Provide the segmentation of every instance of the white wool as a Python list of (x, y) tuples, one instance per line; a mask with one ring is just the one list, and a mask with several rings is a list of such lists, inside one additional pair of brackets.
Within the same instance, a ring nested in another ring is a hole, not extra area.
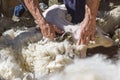
[(19, 35), (21, 33), (26, 32), (23, 30), (17, 30), (14, 34), (15, 37)]
[(115, 29), (115, 34), (114, 34), (113, 38), (117, 44), (120, 44), (120, 30), (119, 27), (116, 31)]
[[(66, 40), (62, 42), (57, 42), (47, 41), (47, 43), (43, 42), (45, 41), (40, 41), (36, 43), (30, 43), (26, 48), (25, 46), (22, 50), (22, 53), (20, 54), (22, 54), (25, 61), (25, 62), (22, 63), (25, 64), (25, 67), (32, 72), (34, 72), (34, 73), (39, 75), (40, 76), (48, 74), (54, 72), (63, 70), (65, 66), (73, 62), (73, 60), (72, 60), (75, 55), (76, 54), (72, 51), (78, 46), (72, 45)], [(1, 72), (0, 72), (3, 78), (8, 79), (6, 78), (11, 79), (17, 79), (15, 78), (20, 77), (22, 79), (24, 77), (23, 73), (20, 68), (20, 65), (15, 62), (13, 50), (12, 52), (11, 49), (7, 48), (8, 49), (2, 49), (0, 52), (1, 56), (2, 56), (0, 60), (1, 60), (1, 64), (0, 62), (1, 66), (2, 64), (1, 68)], [(76, 49), (76, 53), (79, 53), (80, 51), (80, 47), (78, 51)], [(8, 58), (7, 60), (9, 63), (6, 63), (6, 57)], [(12, 65), (9, 68), (10, 63)], [(3, 71), (4, 71), (4, 75), (3, 76)], [(7, 70), (5, 71), (3, 70)], [(19, 75), (20, 74), (22, 75)]]
[(111, 10), (109, 14), (113, 16), (112, 19), (113, 17), (115, 21), (116, 20), (116, 21), (120, 19), (116, 19), (119, 18), (120, 16), (120, 6), (116, 6), (118, 7), (116, 8), (112, 11)]
[[(60, 43), (54, 42), (49, 42), (43, 45), (39, 44), (40, 43), (30, 44), (28, 47), (28, 48), (23, 49), (22, 53), (25, 58), (26, 58), (26, 63), (27, 61), (28, 65), (32, 67), (31, 69), (33, 69), (33, 71), (34, 71), (41, 74), (41, 75), (44, 74), (48, 74), (48, 73), (61, 70), (64, 66), (72, 62), (71, 58), (68, 56), (69, 54), (67, 56), (66, 50), (64, 46), (64, 45), (68, 45), (70, 44), (65, 41)], [(74, 53), (73, 55), (75, 55)]]
[(104, 59), (107, 57), (99, 55), (95, 55), (95, 56), (88, 58), (84, 59), (80, 59), (74, 60), (74, 63), (66, 67), (61, 73), (55, 74), (53, 76), (49, 76), (52, 78), (48, 79), (45, 80), (120, 80), (120, 76), (119, 78), (120, 72), (119, 73), (120, 69), (120, 64), (118, 67), (118, 65), (116, 65), (120, 63), (115, 64), (112, 64), (111, 61), (107, 60)]
[(15, 33), (14, 29), (9, 29), (11, 30), (8, 30), (1, 34), (4, 35), (10, 35), (13, 40), (15, 38), (15, 34), (13, 33)]
[(4, 35), (2, 36), (8, 35), (13, 39), (21, 33), (25, 32), (27, 29), (25, 26), (24, 29), (20, 29), (20, 28), (16, 30), (14, 29), (12, 29), (8, 30), (1, 34)]
[[(24, 71), (23, 72), (19, 64), (17, 63), (16, 62), (15, 57), (14, 59), (14, 55), (11, 50), (12, 49), (7, 48), (5, 49), (0, 50), (0, 77), (1, 77), (7, 80), (30, 80), (30, 78), (32, 79), (34, 79), (33, 74), (32, 73), (28, 73)], [(30, 77), (29, 79), (28, 77)]]
[[(102, 45), (103, 46), (107, 47), (112, 45), (112, 40), (108, 37), (104, 36), (101, 31), (98, 30), (97, 37), (95, 41), (95, 45), (91, 45), (91, 44), (87, 46), (86, 45), (82, 45), (70, 44), (70, 42), (66, 40), (65, 40), (61, 42), (55, 42), (47, 40), (42, 41), (42, 40), (35, 43), (29, 43), (28, 46), (24, 46), (23, 45), (21, 54), (22, 54), (24, 62), (21, 62), (25, 65), (19, 65), (16, 61), (14, 57), (14, 53), (11, 49), (9, 46), (9, 48), (5, 48), (1, 50), (0, 51), (0, 75), (1, 76), (6, 79), (13, 80), (28, 80), (36, 78), (38, 80), (40, 80), (40, 77), (46, 75), (53, 73), (58, 72), (58, 73), (55, 77), (53, 76), (54, 77), (49, 79), (52, 80), (95, 80), (119, 80), (119, 79), (112, 77), (114, 78), (111, 78), (112, 74), (109, 72), (114, 71), (113, 74), (118, 73), (120, 65), (117, 65), (106, 62), (103, 60), (105, 59), (100, 56), (96, 56), (91, 58), (82, 59), (73, 61), (83, 52), (86, 51), (87, 48), (90, 48)], [(78, 38), (79, 28), (80, 24), (76, 25), (73, 25), (68, 21), (64, 18), (66, 11), (64, 6), (52, 6), (54, 7), (50, 7), (45, 13), (44, 16), (47, 15), (48, 11), (55, 8), (55, 12), (53, 13), (56, 15), (52, 15), (52, 20), (50, 14), (48, 15), (46, 19), (49, 20), (56, 21), (58, 20), (57, 24), (63, 26), (64, 29), (67, 33), (68, 31), (72, 33), (73, 33), (73, 37), (77, 40)], [(18, 30), (14, 31), (13, 30), (9, 31), (6, 33), (4, 34), (7, 35), (8, 34), (14, 38), (15, 37), (23, 31)], [(22, 71), (21, 67), (19, 66), (24, 66), (31, 72), (26, 71)], [(65, 68), (64, 72), (60, 74), (59, 73), (59, 71), (61, 71)], [(58, 12), (61, 17), (57, 17)], [(68, 67), (69, 64), (73, 64), (69, 66)], [(61, 79), (62, 77), (66, 77), (62, 79)], [(55, 17), (57, 18), (53, 18), (53, 16)], [(105, 78), (103, 77), (101, 76), (105, 76)], [(61, 16), (62, 14), (63, 16), (63, 17)], [(62, 27), (58, 27), (61, 28), (63, 28)], [(55, 19), (58, 18), (57, 20)], [(100, 42), (103, 41), (102, 43)], [(66, 69), (65, 67), (66, 65)]]
[(0, 69), (0, 74), (3, 78), (12, 80), (13, 79), (17, 78), (18, 77), (22, 77), (23, 72), (22, 72), (20, 67), (16, 62), (13, 55), (10, 54), (12, 54), (10, 49), (4, 49), (0, 51), (0, 66), (1, 64)]

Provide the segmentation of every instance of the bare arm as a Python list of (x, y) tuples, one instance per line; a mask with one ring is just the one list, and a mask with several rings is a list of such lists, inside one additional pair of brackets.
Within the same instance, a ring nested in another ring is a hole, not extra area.
[(96, 18), (99, 6), (100, 0), (87, 0), (87, 5), (90, 10), (90, 23), (89, 27), (91, 30), (90, 36), (91, 34), (90, 39), (90, 40), (94, 40), (94, 36), (96, 29)]
[(82, 21), (80, 35), (78, 42), (78, 44), (88, 44), (90, 40), (94, 40), (94, 36), (96, 28), (96, 17), (99, 5), (99, 0), (87, 0), (87, 2), (85, 16), (84, 20)]
[(38, 0), (24, 0), (25, 3), (28, 9), (32, 15), (36, 20), (37, 21), (43, 35), (44, 36), (52, 39), (57, 36), (54, 34), (56, 33), (62, 33), (55, 25), (48, 23), (45, 19), (42, 14), (42, 12), (39, 7), (39, 3)]
[(98, 13), (99, 4), (100, 0), (87, 0), (87, 5), (90, 9), (91, 15), (91, 19), (96, 21), (97, 11)]
[(25, 3), (28, 9), (32, 15), (37, 21), (37, 23), (38, 21), (40, 25), (44, 24), (46, 22), (43, 16), (39, 7), (39, 3), (38, 0), (24, 0)]

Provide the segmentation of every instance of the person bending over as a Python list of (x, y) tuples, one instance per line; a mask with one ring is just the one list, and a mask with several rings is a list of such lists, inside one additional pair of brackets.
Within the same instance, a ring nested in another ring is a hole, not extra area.
[[(99, 5), (99, 0), (64, 0), (64, 3), (66, 6), (68, 13), (71, 14), (72, 18), (72, 21), (74, 24), (81, 23), (80, 29), (80, 33), (79, 37), (80, 35), (78, 42), (76, 43), (81, 44), (86, 44), (86, 45), (88, 44), (90, 40), (94, 40), (94, 35), (96, 28), (96, 17)], [(57, 34), (61, 34), (65, 31), (61, 31), (61, 30), (57, 28), (57, 26), (46, 21), (42, 14), (42, 12), (40, 8), (39, 9), (39, 4), (38, 0), (24, 0), (24, 2), (26, 6), (32, 15), (36, 20), (40, 28), (43, 35), (43, 36), (47, 37), (51, 39), (54, 39), (56, 36), (56, 32)]]

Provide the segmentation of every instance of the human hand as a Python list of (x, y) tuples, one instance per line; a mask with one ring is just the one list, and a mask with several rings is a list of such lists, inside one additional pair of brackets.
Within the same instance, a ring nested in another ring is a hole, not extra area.
[(52, 41), (56, 36), (56, 34), (61, 34), (65, 31), (63, 31), (59, 29), (58, 28), (56, 25), (46, 22), (42, 25), (39, 26), (43, 26), (39, 28), (41, 28), (41, 31), (43, 35), (44, 36), (51, 39)]
[(96, 28), (96, 19), (92, 19), (91, 17), (91, 13), (89, 8), (86, 6), (86, 10), (85, 17), (81, 24), (80, 31), (80, 35), (79, 39), (77, 43), (78, 45), (81, 44), (86, 44), (87, 45), (91, 39), (92, 42), (94, 40), (94, 36)]

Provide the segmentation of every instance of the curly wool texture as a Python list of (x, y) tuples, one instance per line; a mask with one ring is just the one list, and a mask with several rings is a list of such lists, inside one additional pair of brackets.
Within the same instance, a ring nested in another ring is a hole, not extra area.
[(20, 66), (16, 63), (13, 55), (12, 56), (12, 51), (11, 50), (7, 48), (7, 49), (0, 50), (0, 66), (1, 64), (0, 69), (0, 76), (6, 79), (13, 80), (16, 78), (22, 77), (23, 73), (21, 70)]
[[(68, 46), (69, 44), (65, 42), (58, 43), (56, 42), (47, 42), (46, 44), (42, 45), (41, 46), (40, 42), (32, 44), (31, 44), (26, 48), (22, 50), (22, 55), (26, 58), (26, 62), (27, 62), (29, 66), (28, 68), (32, 67), (31, 68), (30, 70), (32, 70), (37, 73), (44, 74), (48, 74), (48, 73), (60, 70), (63, 68), (64, 68), (64, 66), (72, 62), (72, 59), (67, 55), (65, 45)], [(72, 47), (71, 48), (72, 50)]]
[(117, 44), (119, 45), (120, 43), (120, 28), (116, 30), (115, 31), (115, 35), (114, 33), (113, 39), (116, 43)]
[[(73, 61), (76, 57), (77, 54), (77, 58), (83, 49), (83, 52), (85, 47), (85, 51), (88, 48), (90, 48), (98, 46), (103, 46), (108, 47), (112, 45), (112, 40), (108, 37), (104, 36), (100, 30), (98, 30), (98, 32), (96, 36), (96, 43), (93, 45), (91, 45), (91, 44), (87, 46), (85, 45), (81, 45), (79, 46), (75, 44), (71, 44), (66, 38), (64, 41), (60, 42), (55, 42), (47, 40), (41, 40), (37, 42), (33, 43), (27, 43), (28, 45), (22, 47), (22, 52), (19, 54), (22, 54), (23, 60), (23, 65), (18, 65), (20, 64), (16, 62), (15, 55), (14, 51), (11, 50), (11, 44), (9, 48), (5, 48), (1, 50), (0, 51), (1, 58), (0, 59), (1, 61), (0, 66), (1, 64), (0, 71), (0, 76), (1, 76), (6, 79), (13, 80), (26, 80), (24, 79), (28, 80), (37, 78), (38, 80), (42, 79), (39, 77), (52, 73), (62, 71), (66, 65), (73, 63)], [(53, 14), (49, 14), (47, 20), (53, 20), (54, 22), (56, 18), (52, 19), (54, 18), (51, 19), (51, 15), (57, 17), (56, 13), (57, 14), (62, 15), (64, 16), (62, 17), (59, 16), (58, 19), (57, 19), (59, 24), (65, 26), (63, 27), (66, 32), (70, 32), (73, 33), (73, 37), (75, 38), (75, 41), (78, 37), (78, 35), (75, 35), (80, 31), (75, 31), (78, 30), (79, 26), (80, 25), (72, 25), (69, 21), (65, 20), (64, 15), (65, 17), (64, 10), (63, 11), (62, 9), (63, 13), (61, 11), (62, 7), (60, 6), (52, 6), (54, 7), (50, 7), (45, 13), (49, 13), (52, 10), (56, 12), (55, 15)], [(14, 31), (12, 30), (5, 33), (3, 34), (5, 35), (9, 35), (13, 38), (15, 38), (17, 36), (16, 33), (19, 35), (22, 31), (18, 29), (16, 30), (18, 31)], [(26, 69), (30, 71), (32, 73), (30, 73), (26, 71), (22, 71), (21, 67)], [(83, 77), (82, 80), (85, 80)], [(15, 43), (18, 44), (20, 43)], [(21, 37), (23, 38), (25, 37)], [(21, 39), (23, 40), (25, 39)], [(66, 14), (66, 11), (65, 12)], [(63, 14), (60, 14), (61, 13)], [(45, 17), (45, 14), (44, 15)], [(24, 33), (24, 30), (23, 31)], [(19, 59), (19, 56), (18, 57)], [(96, 62), (96, 59), (95, 60)]]
[[(35, 43), (29, 43), (29, 45), (25, 47), (25, 45), (22, 49), (22, 51), (21, 53), (23, 57), (25, 62), (21, 62), (25, 65), (23, 66), (22, 64), (22, 67), (25, 68), (31, 72), (34, 72), (34, 74), (38, 74), (40, 76), (55, 72), (58, 72), (64, 69), (65, 66), (73, 62), (73, 58), (81, 51), (77, 50), (79, 51), (75, 51), (75, 50), (77, 46), (73, 45), (70, 44), (69, 41), (65, 40), (62, 42), (57, 42), (49, 41), (49, 40), (44, 42), (44, 41), (40, 40), (42, 41), (39, 41)], [(0, 59), (1, 61), (0, 74), (3, 78), (12, 80), (17, 78), (17, 77), (22, 79), (23, 78), (26, 76), (23, 74), (27, 73), (26, 71), (22, 71), (21, 67), (21, 65), (18, 65), (20, 64), (16, 62), (14, 53), (11, 48), (6, 48), (1, 50), (0, 51), (1, 58)], [(9, 35), (9, 30), (8, 33)]]
[(120, 78), (120, 62), (118, 61), (117, 60), (116, 64), (114, 64), (110, 61), (112, 60), (106, 60), (106, 57), (102, 55), (96, 55), (94, 56), (89, 58), (83, 59), (81, 59), (77, 60), (79, 59), (74, 60), (74, 63), (66, 67), (61, 73), (55, 74), (51, 76), (49, 78), (43, 79), (46, 80), (119, 80)]

